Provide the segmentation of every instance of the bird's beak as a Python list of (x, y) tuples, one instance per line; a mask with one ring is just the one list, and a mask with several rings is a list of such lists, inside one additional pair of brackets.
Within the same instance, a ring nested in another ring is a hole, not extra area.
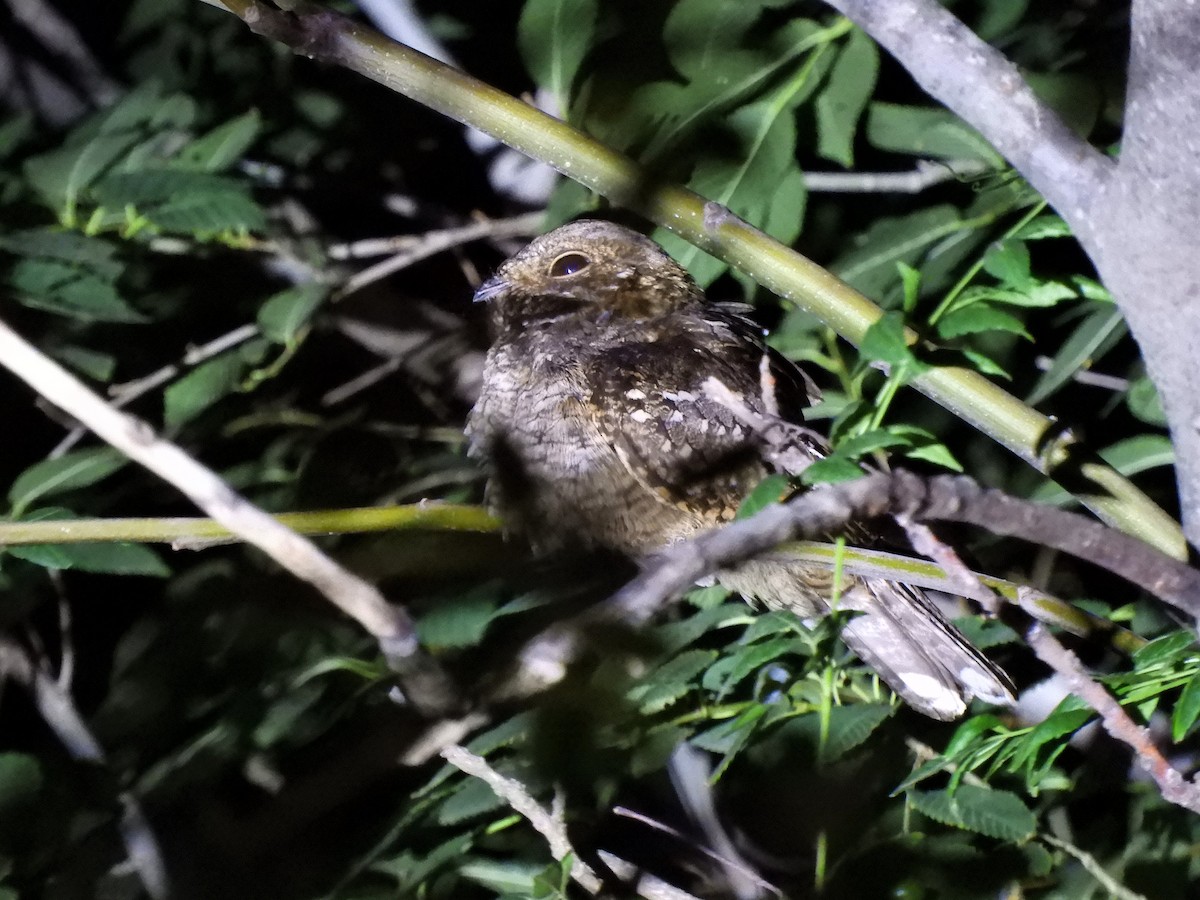
[(492, 277), (479, 286), (474, 295), (473, 302), (486, 302), (508, 291), (510, 287), (509, 283), (503, 278), (498, 275)]

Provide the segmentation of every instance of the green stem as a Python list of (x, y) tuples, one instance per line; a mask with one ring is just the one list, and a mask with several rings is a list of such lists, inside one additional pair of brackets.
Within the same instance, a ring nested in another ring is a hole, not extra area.
[[(132, 542), (219, 541), (233, 537), (230, 532), (211, 518), (132, 518), (57, 520), (26, 522), (0, 522), (0, 547), (39, 544), (128, 541)], [(411, 505), (287, 513), (276, 516), (277, 520), (304, 534), (335, 534), (407, 530), (456, 531), (483, 533), (499, 533), (500, 524), (480, 507), (445, 504), (420, 503)]]
[[(487, 133), (524, 154), (544, 162), (616, 204), (632, 209), (754, 278), (759, 284), (815, 315), (856, 346), (883, 312), (874, 303), (801, 254), (781, 245), (721, 207), (678, 185), (663, 183), (627, 157), (509, 95), (328, 10), (310, 14), (282, 12), (256, 0), (220, 0), (257, 32), (286, 44), (308, 56), (343, 65), (434, 110)], [(1054, 423), (976, 372), (963, 368), (937, 368), (913, 381), (915, 387), (965, 421), (997, 440), (1038, 470), (1069, 483), (1077, 497), (1105, 520), (1180, 559), (1188, 549), (1179, 525), (1136, 487), (1067, 436), (1056, 433)]]

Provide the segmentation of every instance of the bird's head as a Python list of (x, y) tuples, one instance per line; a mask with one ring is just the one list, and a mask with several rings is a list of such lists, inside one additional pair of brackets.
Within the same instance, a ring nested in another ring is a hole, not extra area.
[(702, 300), (702, 293), (685, 269), (651, 240), (627, 228), (602, 220), (574, 221), (535, 239), (526, 247), (500, 265), (495, 274), (476, 291), (475, 301), (488, 303), (498, 331), (521, 331), (539, 324), (564, 321), (604, 324), (615, 318), (650, 319)]

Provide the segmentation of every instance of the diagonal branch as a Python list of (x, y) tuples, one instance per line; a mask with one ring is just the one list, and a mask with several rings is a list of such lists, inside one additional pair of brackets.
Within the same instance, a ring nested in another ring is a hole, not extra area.
[(148, 424), (118, 410), (0, 321), (0, 363), (54, 405), (69, 413), (121, 452), (170, 483), (231, 532), (263, 551), (289, 572), (312, 585), (346, 614), (357, 620), (378, 641), (385, 658), (406, 683), (412, 701), (420, 707), (439, 711), (455, 705), (453, 694), (444, 675), (420, 649), (413, 622), (404, 609), (388, 603), (378, 590), (325, 555), (311, 542), (247, 501), (212, 471), (171, 443), (156, 435)]
[(903, 65), (923, 89), (974, 127), (1055, 207), (1086, 246), (1092, 234), (1092, 202), (1116, 166), (1069, 128), (1051, 107), (1039, 99), (1010, 60), (984, 42), (936, 0), (826, 0), (833, 7), (857, 23)]
[[(260, 0), (204, 0), (238, 15), (252, 30), (315, 59), (342, 65), (448, 116), (494, 136), (531, 157), (545, 161), (584, 186), (644, 216), (744, 272), (770, 290), (806, 309), (856, 346), (883, 313), (875, 304), (799, 253), (781, 245), (721, 207), (676, 185), (664, 184), (623, 155), (513, 97), (382, 36), (332, 11), (286, 13)], [(1032, 466), (1060, 481), (1066, 478), (1076, 482), (1076, 496), (1106, 520), (1183, 558), (1188, 551), (1178, 524), (1131, 483), (1055, 427), (1050, 420), (976, 372), (956, 367), (938, 367), (917, 379), (913, 386), (955, 415), (997, 440)]]

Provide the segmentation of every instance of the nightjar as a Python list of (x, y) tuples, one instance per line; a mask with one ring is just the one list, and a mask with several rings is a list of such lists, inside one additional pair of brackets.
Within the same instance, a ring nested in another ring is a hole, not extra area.
[[(474, 296), (490, 308), (493, 342), (484, 365), (482, 391), (466, 426), (472, 454), (489, 464), (488, 502), (507, 525), (543, 552), (575, 543), (608, 548), (636, 558), (731, 519), (745, 495), (766, 475), (783, 467), (791, 475), (824, 452), (825, 445), (802, 426), (802, 411), (816, 392), (797, 367), (768, 348), (741, 304), (709, 302), (687, 272), (647, 237), (606, 221), (583, 219), (542, 236), (505, 262)], [(1010, 680), (955, 629), (921, 590), (888, 580), (844, 578), (838, 606), (858, 612), (843, 629), (843, 640), (910, 705), (934, 719), (960, 717), (972, 696), (994, 703), (1012, 703)], [(752, 600), (808, 618), (828, 613), (833, 574), (824, 568), (772, 558), (749, 561), (717, 575), (721, 583)], [(801, 462), (786, 464), (771, 456), (747, 415), (792, 426)], [(714, 395), (714, 379), (742, 408)]]

